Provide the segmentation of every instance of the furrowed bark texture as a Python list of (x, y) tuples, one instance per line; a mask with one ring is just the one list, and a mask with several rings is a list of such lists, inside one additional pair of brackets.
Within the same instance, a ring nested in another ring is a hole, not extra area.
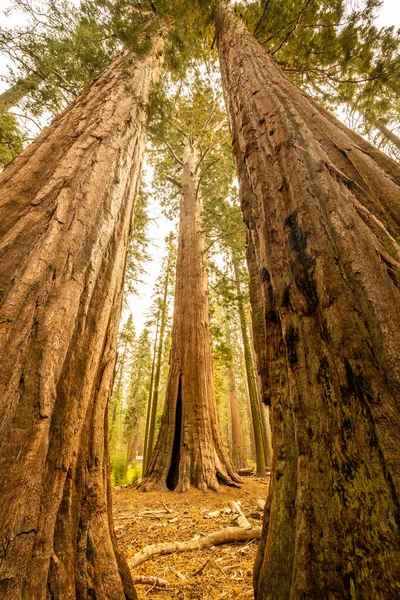
[(187, 491), (192, 485), (200, 489), (219, 490), (218, 479), (229, 484), (240, 482), (223, 443), (217, 416), (212, 366), (211, 340), (209, 326), (208, 282), (205, 260), (205, 241), (201, 215), (202, 205), (198, 187), (198, 157), (195, 149), (186, 143), (183, 156), (182, 190), (173, 325), (169, 379), (163, 416), (158, 438), (147, 474), (139, 489), (143, 491), (151, 489), (170, 489), (179, 492)]
[[(257, 599), (394, 599), (400, 597), (399, 485), (400, 473), (400, 330), (399, 325), (400, 303), (400, 171), (397, 165), (322, 109), (292, 84), (222, 2), (217, 15), (217, 33), (223, 85), (230, 121), (244, 217), (248, 227), (253, 311), (256, 344), (261, 360), (265, 402), (271, 405), (274, 453), (272, 483), (264, 515), (263, 533), (255, 567), (255, 594)], [(264, 338), (259, 337), (256, 324), (261, 320), (264, 324)]]
[(127, 245), (131, 232), (135, 196), (138, 187), (145, 140), (143, 104), (147, 101), (152, 80), (157, 75), (161, 38), (155, 41), (152, 54), (142, 60), (122, 55), (25, 150), (1, 175), (0, 236), (0, 286), (1, 294), (0, 349), (1, 362), (0, 379), (0, 488), (3, 494), (0, 509), (0, 597), (12, 599), (74, 599), (121, 600), (136, 597), (127, 566), (116, 550), (111, 515), (107, 437), (107, 405), (113, 382)]

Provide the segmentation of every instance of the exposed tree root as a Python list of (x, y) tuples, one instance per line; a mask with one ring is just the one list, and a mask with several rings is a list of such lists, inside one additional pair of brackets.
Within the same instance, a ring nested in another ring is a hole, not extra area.
[(144, 562), (153, 556), (160, 555), (167, 555), (172, 553), (192, 551), (206, 548), (218, 545), (240, 542), (248, 542), (252, 540), (259, 540), (261, 537), (261, 528), (255, 528), (247, 529), (240, 527), (228, 527), (226, 529), (214, 532), (205, 537), (192, 540), (185, 542), (176, 542), (155, 544), (147, 546), (137, 553), (128, 561), (130, 568), (136, 567)]

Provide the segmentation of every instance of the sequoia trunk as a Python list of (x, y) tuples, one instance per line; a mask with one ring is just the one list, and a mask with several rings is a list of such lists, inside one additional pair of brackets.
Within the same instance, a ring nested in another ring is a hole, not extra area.
[(151, 463), (140, 489), (169, 489), (181, 492), (187, 491), (192, 485), (200, 489), (218, 490), (218, 478), (229, 485), (240, 481), (224, 446), (217, 417), (212, 365), (211, 339), (209, 329), (209, 312), (207, 272), (205, 262), (205, 241), (201, 215), (202, 206), (199, 192), (198, 169), (198, 157), (195, 149), (187, 142), (184, 150), (177, 267), (169, 379), (161, 427)]
[(145, 104), (158, 67), (161, 38), (157, 39), (150, 54), (142, 60), (122, 53), (85, 93), (76, 100), (1, 174), (0, 237), (0, 288), (1, 299), (0, 344), (1, 365), (0, 376), (0, 488), (3, 494), (0, 509), (1, 554), (0, 597), (12, 599), (71, 599), (123, 600), (136, 597), (127, 565), (116, 549), (111, 516), (107, 427), (107, 406), (113, 383), (125, 264), (144, 149)]
[(243, 214), (248, 227), (254, 270), (251, 280), (252, 295), (261, 298), (262, 320), (266, 323), (264, 339), (255, 343), (266, 359), (263, 364), (264, 399), (271, 407), (274, 453), (271, 486), (265, 510), (263, 532), (255, 567), (255, 594), (257, 599), (365, 599), (388, 600), (400, 597), (399, 489), (400, 485), (400, 247), (400, 167), (313, 102), (284, 75), (223, 2), (218, 5), (217, 34), (224, 91), (230, 119)]

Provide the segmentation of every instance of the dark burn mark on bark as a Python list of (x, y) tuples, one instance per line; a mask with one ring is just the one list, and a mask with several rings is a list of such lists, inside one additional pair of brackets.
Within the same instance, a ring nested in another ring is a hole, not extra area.
[(260, 272), (260, 276), (262, 284), (263, 283), (267, 283), (268, 285), (268, 298), (269, 302), (273, 305), (275, 304), (275, 295), (271, 281), (271, 279), (269, 271), (264, 267), (263, 267)]
[(343, 463), (342, 468), (342, 472), (344, 476), (347, 481), (353, 481), (356, 477), (359, 466), (357, 461), (353, 459), (350, 459)]
[(350, 417), (346, 417), (343, 421), (342, 426), (344, 438), (347, 439), (351, 437), (353, 435), (354, 431), (352, 421)]
[(317, 380), (323, 389), (324, 395), (327, 399), (331, 400), (331, 371), (329, 363), (326, 357), (324, 355), (320, 360), (319, 368), (317, 374)]
[(280, 319), (279, 315), (276, 311), (272, 310), (270, 310), (267, 315), (267, 323), (275, 325), (279, 325), (280, 323)]
[(266, 283), (270, 283), (271, 280), (269, 272), (265, 267), (263, 267), (260, 272), (261, 282), (263, 283), (268, 282)]
[(281, 307), (284, 308), (291, 310), (290, 291), (290, 285), (287, 285), (284, 290), (282, 297)]
[(347, 389), (348, 393), (354, 396), (364, 403), (368, 400), (373, 402), (373, 398), (371, 392), (367, 383), (361, 375), (354, 373), (353, 369), (346, 358), (344, 361), (346, 376), (347, 385)]
[(287, 357), (289, 364), (293, 367), (298, 361), (297, 352), (297, 348), (296, 348), (299, 338), (297, 330), (291, 326), (288, 330), (285, 341), (286, 345), (287, 353)]
[(316, 284), (313, 277), (315, 268), (315, 260), (306, 251), (308, 239), (308, 234), (301, 229), (298, 223), (298, 212), (296, 209), (286, 220), (284, 224), (290, 228), (289, 239), (290, 249), (297, 254), (297, 262), (292, 262), (291, 266), (296, 286), (306, 299), (309, 309), (309, 314), (311, 314), (316, 310), (318, 303), (318, 297), (316, 288)]
[(167, 486), (169, 490), (173, 491), (176, 487), (178, 483), (179, 477), (180, 451), (182, 423), (182, 379), (180, 376), (178, 387), (178, 391), (176, 408), (175, 419), (175, 428), (170, 469), (166, 481)]
[(263, 395), (263, 400), (262, 398), (263, 403), (267, 406), (271, 406), (271, 398), (269, 394), (265, 392)]

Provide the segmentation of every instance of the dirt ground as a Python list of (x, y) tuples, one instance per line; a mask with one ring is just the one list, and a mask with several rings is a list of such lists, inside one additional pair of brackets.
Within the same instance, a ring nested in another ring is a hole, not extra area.
[[(187, 541), (198, 535), (203, 536), (224, 528), (236, 525), (233, 514), (223, 514), (216, 517), (208, 517), (209, 512), (221, 510), (228, 506), (228, 500), (240, 501), (242, 510), (253, 527), (260, 527), (262, 522), (262, 511), (257, 505), (257, 499), (266, 499), (269, 480), (258, 480), (247, 476), (241, 488), (222, 486), (219, 493), (205, 492), (194, 489), (184, 495), (171, 492), (139, 492), (133, 487), (115, 488), (113, 492), (113, 506), (115, 526), (118, 543), (128, 560), (146, 545), (164, 542)], [(135, 585), (140, 600), (208, 600), (249, 599), (253, 597), (252, 582), (252, 570), (258, 542), (216, 546), (211, 548), (150, 558), (132, 571), (133, 576), (150, 576), (165, 579), (171, 586), (167, 589), (161, 589), (146, 585)], [(143, 511), (155, 511), (166, 508), (171, 511), (160, 516), (140, 515)]]

